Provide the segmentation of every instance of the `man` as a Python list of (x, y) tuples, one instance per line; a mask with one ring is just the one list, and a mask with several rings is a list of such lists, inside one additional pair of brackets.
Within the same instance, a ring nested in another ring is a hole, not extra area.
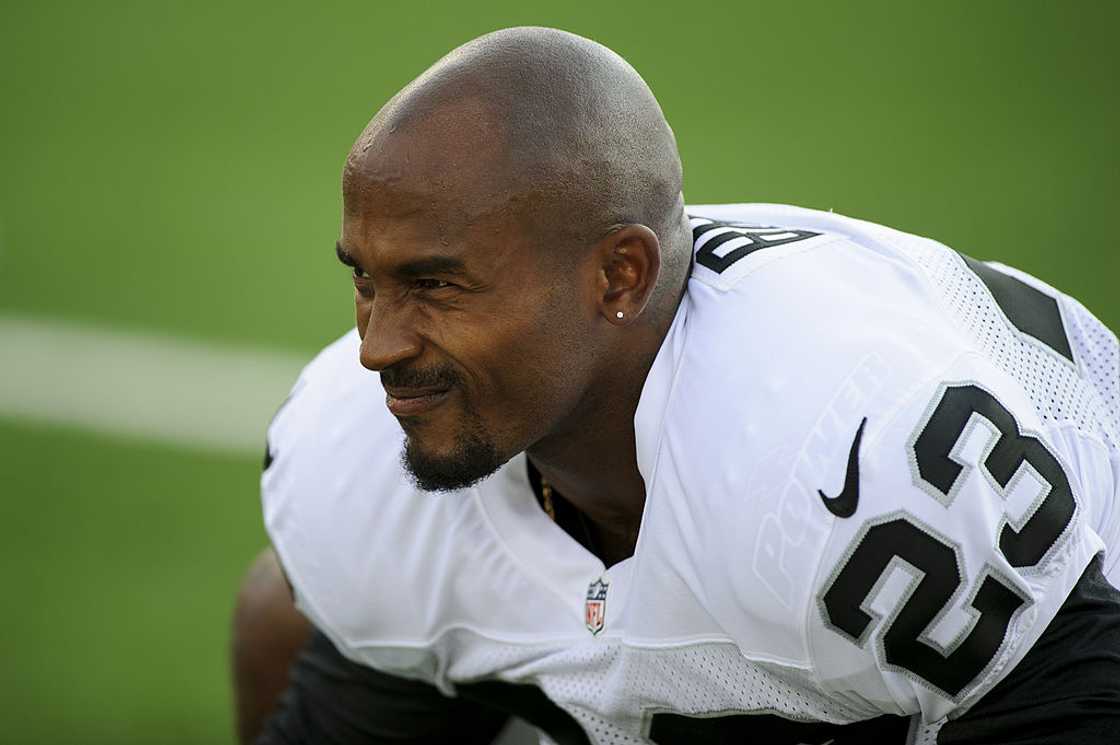
[[(1120, 461), (1120, 397), (1116, 338), (1074, 300), (1015, 270), (974, 261), (931, 241), (835, 215), (770, 205), (684, 206), (675, 140), (646, 84), (620, 57), (591, 41), (548, 29), (511, 29), (482, 37), (449, 54), (393, 98), (359, 136), (343, 172), (344, 217), (337, 255), (353, 272), (358, 327), (309, 364), (271, 427), (263, 484), (266, 524), (297, 604), (316, 629), (260, 742), (486, 742), (512, 713), (557, 743), (702, 742), (817, 743), (1109, 743), (1120, 720), (1120, 595), (1106, 582), (1120, 528), (1116, 475)], [(254, 673), (253, 626), (263, 622), (249, 591), (239, 621), (241, 680)], [(246, 684), (246, 721), (271, 695)], [(271, 644), (284, 658), (300, 631)], [(275, 569), (260, 595), (276, 598)]]

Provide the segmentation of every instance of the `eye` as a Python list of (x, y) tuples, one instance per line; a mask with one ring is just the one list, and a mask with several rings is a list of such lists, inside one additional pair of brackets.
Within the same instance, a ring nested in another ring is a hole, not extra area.
[(352, 278), (355, 289), (359, 296), (368, 299), (372, 298), (374, 294), (372, 283), (369, 276), (366, 272), (355, 266), (353, 267)]
[(451, 283), (443, 280), (432, 278), (419, 278), (414, 281), (414, 285), (417, 289), (426, 290), (438, 290), (454, 286)]

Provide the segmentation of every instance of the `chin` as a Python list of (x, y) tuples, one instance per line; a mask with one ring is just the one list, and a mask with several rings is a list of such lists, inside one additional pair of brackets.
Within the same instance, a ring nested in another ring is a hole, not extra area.
[(439, 449), (427, 447), (423, 437), (407, 433), (402, 454), (402, 463), (415, 484), (424, 491), (441, 492), (453, 491), (469, 487), (492, 474), (509, 459), (500, 457), (492, 441), (478, 432), (460, 433), (451, 448)]

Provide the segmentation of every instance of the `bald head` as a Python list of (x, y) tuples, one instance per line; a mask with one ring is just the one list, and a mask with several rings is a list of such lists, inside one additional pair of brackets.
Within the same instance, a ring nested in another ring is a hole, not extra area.
[(684, 224), (681, 167), (673, 135), (649, 87), (626, 61), (604, 46), (578, 36), (553, 29), (528, 27), (502, 30), (480, 37), (452, 51), (397, 94), (370, 122), (349, 155), (343, 180), (347, 212), (371, 208), (369, 196), (389, 183), (406, 192), (429, 192), (434, 207), (442, 202), (449, 220), (469, 222), (490, 214), (505, 213), (548, 240), (539, 245), (556, 250), (592, 242), (617, 226), (636, 223), (650, 227), (659, 237), (667, 270), (687, 259), (687, 240), (681, 241)]
[(623, 59), (599, 44), (565, 32), (539, 28), (515, 28), (488, 34), (453, 51), (408, 85), (378, 112), (350, 151), (344, 174), (344, 215), (337, 255), (354, 270), (355, 306), (362, 365), (379, 372), (389, 406), (406, 433), (405, 464), (424, 489), (457, 489), (489, 474), (516, 453), (537, 447), (536, 455), (594, 433), (618, 430), (623, 464), (632, 459), (634, 410), (646, 375), (670, 327), (687, 277), (692, 242), (681, 194), (681, 169), (673, 134), (647, 85)]

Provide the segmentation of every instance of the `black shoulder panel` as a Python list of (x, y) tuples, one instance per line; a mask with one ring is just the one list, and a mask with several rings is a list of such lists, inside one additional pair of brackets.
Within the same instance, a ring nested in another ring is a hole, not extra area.
[(1072, 362), (1074, 358), (1062, 321), (1059, 305), (1055, 299), (1021, 280), (1001, 272), (982, 262), (961, 254), (967, 265), (984, 283), (995, 301), (1018, 330), (1037, 339)]

